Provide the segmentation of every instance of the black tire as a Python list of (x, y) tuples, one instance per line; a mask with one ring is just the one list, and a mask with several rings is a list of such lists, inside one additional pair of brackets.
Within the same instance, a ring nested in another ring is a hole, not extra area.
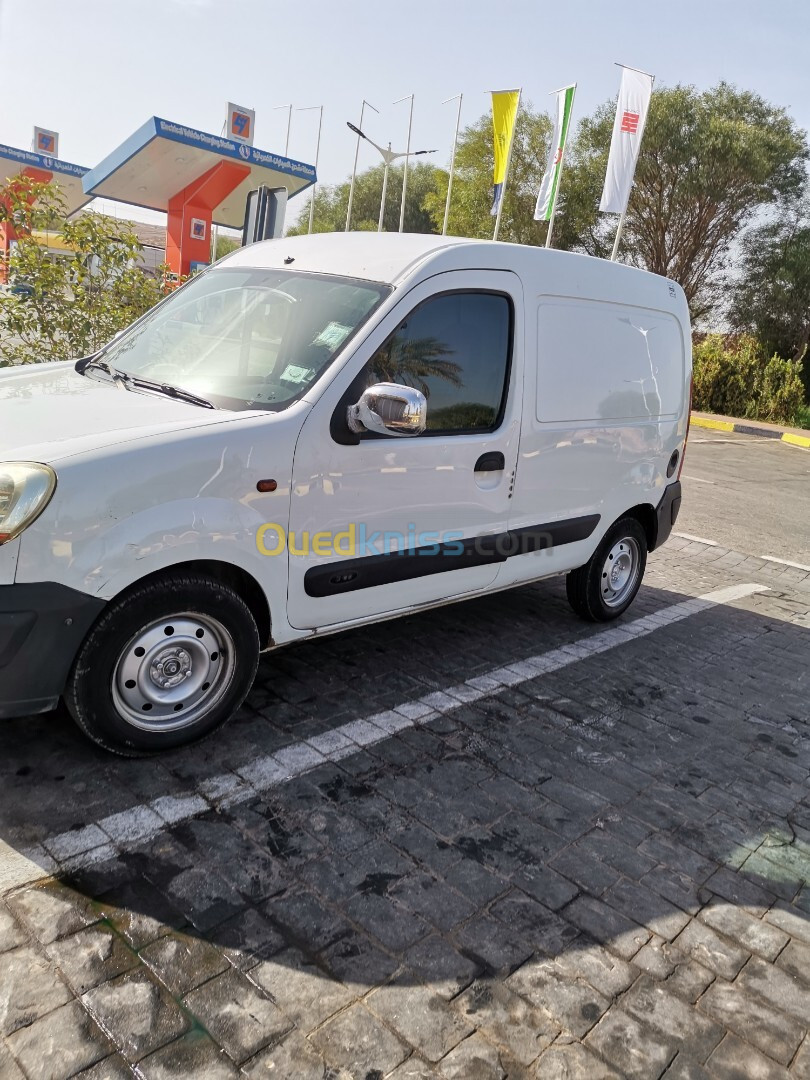
[[(648, 551), (645, 531), (637, 519), (629, 516), (618, 520), (608, 531), (588, 563), (568, 574), (566, 580), (567, 598), (574, 612), (585, 620), (597, 622), (611, 621), (623, 614), (634, 600), (643, 579)], [(614, 592), (610, 583), (609, 558), (619, 544), (621, 554), (617, 557), (620, 563), (626, 556), (633, 564), (622, 593)]]
[(260, 649), (259, 632), (249, 608), (231, 587), (198, 573), (161, 576), (136, 586), (111, 603), (85, 639), (71, 671), (64, 698), (73, 719), (89, 738), (108, 751), (127, 757), (147, 756), (200, 740), (227, 721), (241, 705), (255, 679)]

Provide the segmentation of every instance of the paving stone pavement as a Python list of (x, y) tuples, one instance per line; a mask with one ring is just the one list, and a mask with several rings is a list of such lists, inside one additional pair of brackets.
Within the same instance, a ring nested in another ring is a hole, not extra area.
[[(10, 722), (0, 728), (0, 865), (24, 854), (39, 880), (7, 887), (0, 899), (0, 1078), (267, 1077), (307, 1080), (488, 1080), (492, 1078), (810, 1078), (810, 574), (676, 537), (650, 559), (645, 587), (608, 644), (569, 612), (560, 579), (286, 650), (265, 659), (247, 705), (218, 738), (158, 760), (118, 762), (85, 743), (63, 715)], [(633, 636), (633, 622), (720, 587), (754, 582), (769, 589), (725, 604), (697, 606), (677, 621), (654, 619), (643, 636)], [(562, 648), (546, 666), (526, 660)]]

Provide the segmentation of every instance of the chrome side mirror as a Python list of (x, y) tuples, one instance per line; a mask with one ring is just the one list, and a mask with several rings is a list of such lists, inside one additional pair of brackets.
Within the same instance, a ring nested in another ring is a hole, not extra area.
[(393, 383), (378, 383), (365, 390), (356, 404), (348, 408), (347, 420), (350, 430), (357, 434), (367, 431), (394, 436), (414, 436), (424, 432), (426, 425), (427, 402), (423, 393), (417, 389)]

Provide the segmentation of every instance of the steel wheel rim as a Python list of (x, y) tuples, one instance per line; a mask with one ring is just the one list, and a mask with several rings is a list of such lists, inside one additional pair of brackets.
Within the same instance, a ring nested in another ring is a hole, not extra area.
[(624, 537), (615, 543), (608, 554), (602, 568), (600, 585), (602, 600), (609, 609), (620, 606), (634, 590), (639, 576), (640, 560), (640, 548), (638, 543), (633, 537)]
[(151, 732), (172, 732), (191, 726), (213, 709), (225, 694), (233, 679), (235, 664), (235, 652), (232, 637), (223, 624), (214, 618), (196, 613), (183, 613), (154, 620), (132, 637), (121, 653), (113, 671), (111, 687), (113, 701), (120, 716), (135, 728)]

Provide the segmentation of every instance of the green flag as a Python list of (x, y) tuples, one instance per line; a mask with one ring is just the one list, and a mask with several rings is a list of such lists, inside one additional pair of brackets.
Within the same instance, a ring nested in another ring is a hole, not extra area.
[(557, 116), (551, 142), (549, 155), (545, 172), (538, 195), (534, 216), (534, 220), (552, 220), (557, 196), (565, 146), (568, 133), (576, 86), (575, 84), (557, 91)]

